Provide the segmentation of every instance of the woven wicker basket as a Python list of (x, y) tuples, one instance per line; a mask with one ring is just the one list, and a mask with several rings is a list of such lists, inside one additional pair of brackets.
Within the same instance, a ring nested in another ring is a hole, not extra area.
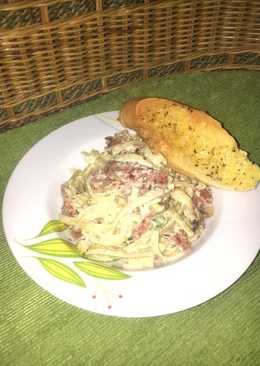
[(177, 0), (165, 1), (143, 0), (47, 0), (35, 1), (13, 0), (0, 0), (0, 102), (0, 131), (34, 120), (40, 116), (68, 106), (139, 80), (165, 76), (175, 72), (190, 72), (196, 70), (209, 70), (239, 68), (260, 69), (260, 0)]

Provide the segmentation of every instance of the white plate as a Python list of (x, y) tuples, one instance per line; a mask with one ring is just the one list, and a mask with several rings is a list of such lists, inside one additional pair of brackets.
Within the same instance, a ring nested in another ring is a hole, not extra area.
[[(24, 240), (36, 236), (44, 225), (50, 220), (58, 218), (62, 200), (60, 193), (60, 185), (70, 177), (72, 168), (83, 167), (84, 161), (80, 151), (93, 149), (98, 149), (104, 147), (104, 137), (113, 134), (122, 127), (115, 121), (118, 112), (110, 112), (81, 119), (71, 123), (53, 132), (33, 146), (18, 164), (10, 179), (5, 193), (3, 205), (3, 219), (5, 232), (11, 251), (24, 271), (40, 286), (58, 298), (68, 303), (87, 310), (108, 315), (128, 317), (140, 317), (155, 316), (177, 312), (200, 304), (214, 297), (229, 287), (245, 272), (256, 256), (260, 247), (260, 188), (244, 193), (230, 192), (219, 190), (213, 190), (215, 210), (214, 217), (207, 222), (206, 231), (197, 247), (192, 254), (171, 265), (157, 269), (128, 273), (130, 278), (119, 280), (111, 280), (95, 278), (75, 268), (73, 258), (59, 258), (35, 253), (17, 242), (27, 245), (34, 242)], [(81, 287), (57, 278), (50, 274), (35, 257), (50, 258), (73, 269), (87, 286)], [(50, 238), (55, 234), (49, 234)]]

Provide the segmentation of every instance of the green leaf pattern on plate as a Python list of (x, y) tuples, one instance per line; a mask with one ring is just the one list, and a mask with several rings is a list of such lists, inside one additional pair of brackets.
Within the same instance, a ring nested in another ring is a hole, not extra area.
[[(27, 245), (22, 245), (26, 248), (43, 255), (64, 258), (82, 258), (82, 261), (74, 262), (70, 263), (73, 265), (79, 270), (90, 276), (108, 280), (121, 280), (129, 278), (130, 276), (116, 269), (87, 260), (84, 260), (77, 251), (77, 250), (73, 248), (71, 243), (61, 238), (57, 238), (42, 240), (42, 236), (52, 233), (63, 232), (67, 226), (58, 220), (51, 220), (44, 226), (39, 234), (35, 239), (39, 238), (35, 244)], [(53, 259), (42, 257), (35, 257), (41, 264), (46, 271), (55, 277), (66, 282), (83, 287), (86, 287), (85, 283), (77, 272), (68, 265)]]
[(74, 249), (73, 249), (71, 244), (67, 241), (59, 238), (55, 238), (53, 239), (42, 241), (39, 243), (31, 245), (27, 245), (26, 248), (28, 248), (38, 253), (53, 256), (71, 258), (77, 258), (81, 257), (78, 252)]
[(65, 230), (66, 230), (67, 226), (62, 222), (58, 220), (50, 220), (42, 229), (38, 235), (39, 236), (40, 236), (56, 232), (61, 232)]
[(91, 262), (83, 261), (80, 262), (74, 262), (75, 266), (79, 268), (82, 271), (88, 274), (88, 275), (104, 279), (111, 280), (120, 280), (128, 278), (130, 276), (116, 269), (106, 266)]
[(85, 283), (82, 279), (77, 273), (76, 271), (72, 270), (69, 266), (55, 260), (47, 258), (37, 257), (36, 257), (39, 261), (45, 270), (55, 277), (66, 282), (82, 287), (86, 287)]

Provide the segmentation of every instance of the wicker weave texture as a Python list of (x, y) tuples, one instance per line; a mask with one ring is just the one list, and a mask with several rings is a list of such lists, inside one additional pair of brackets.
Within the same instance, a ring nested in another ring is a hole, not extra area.
[(67, 1), (47, 0), (37, 1), (5, 0), (0, 7), (0, 130), (20, 125), (52, 111), (61, 109), (72, 104), (126, 85), (133, 81), (165, 76), (175, 72), (188, 72), (196, 70), (207, 70), (233, 68), (245, 68), (260, 69), (260, 0), (197, 0), (191, 1), (173, 0), (169, 1), (135, 0), (71, 0)]

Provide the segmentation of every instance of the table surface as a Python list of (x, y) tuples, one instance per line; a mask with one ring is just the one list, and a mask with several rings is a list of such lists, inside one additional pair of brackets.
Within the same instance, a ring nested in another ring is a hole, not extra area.
[[(103, 316), (79, 309), (61, 301), (42, 289), (28, 277), (16, 262), (10, 251), (3, 232), (1, 205), (0, 241), (0, 366), (41, 365), (168, 365), (181, 366), (192, 365), (258, 365), (260, 361), (260, 290), (260, 255), (236, 283), (217, 297), (197, 307), (171, 315), (150, 318), (128, 319)], [(135, 96), (161, 96), (175, 99), (207, 111), (224, 125), (240, 143), (241, 148), (249, 152), (252, 160), (260, 165), (260, 105), (259, 101), (260, 89), (260, 72), (240, 70), (175, 75), (168, 78), (133, 84), (129, 87), (93, 99), (85, 103), (44, 118), (38, 121), (0, 134), (0, 200), (1, 204), (8, 179), (16, 165), (25, 153), (40, 139), (57, 128), (79, 118), (97, 113), (119, 109), (123, 101)]]

